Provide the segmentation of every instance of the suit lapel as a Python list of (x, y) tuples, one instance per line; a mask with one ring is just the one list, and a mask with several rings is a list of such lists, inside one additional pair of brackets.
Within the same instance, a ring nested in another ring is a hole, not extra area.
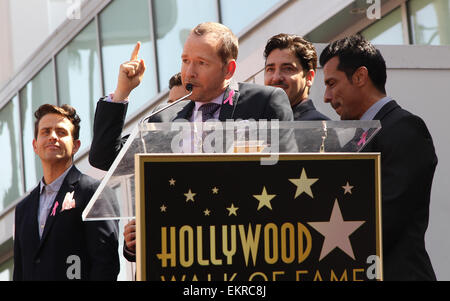
[[(225, 91), (224, 96), (222, 101), (222, 105), (220, 109), (219, 120), (221, 121), (225, 121), (228, 119), (235, 119), (234, 116), (234, 112), (238, 102), (239, 96), (239, 91), (234, 90), (229, 86)], [(233, 96), (233, 91), (234, 91), (234, 95)]]
[(307, 101), (299, 103), (293, 108), (294, 120), (300, 120), (302, 115), (308, 111), (315, 110), (315, 107), (311, 99), (308, 99)]
[(373, 120), (380, 120), (381, 126), (382, 126), (380, 130), (375, 136), (371, 137), (371, 132), (373, 132), (373, 129), (369, 129), (368, 133), (371, 138), (370, 141), (367, 142), (361, 150), (365, 152), (369, 152), (373, 151), (374, 144), (375, 146), (377, 137), (383, 129), (383, 119), (390, 113), (394, 110), (401, 107), (393, 100), (385, 104), (374, 117)]
[(67, 175), (62, 184), (60, 189), (57, 194), (53, 203), (46, 221), (44, 230), (40, 242), (39, 251), (46, 239), (56, 219), (60, 213), (64, 199), (66, 194), (75, 190), (75, 187), (79, 179), (81, 174), (75, 166), (73, 166)]
[(194, 101), (191, 101), (187, 104), (180, 110), (172, 121), (179, 119), (183, 119), (188, 120), (191, 118), (195, 105)]
[(40, 241), (38, 228), (39, 226), (38, 219), (38, 215), (40, 196), (40, 184), (30, 193), (30, 202), (29, 204), (30, 208), (31, 209), (27, 210), (31, 215), (26, 222), (26, 231), (30, 234), (29, 238), (33, 247), (37, 249), (39, 247)]

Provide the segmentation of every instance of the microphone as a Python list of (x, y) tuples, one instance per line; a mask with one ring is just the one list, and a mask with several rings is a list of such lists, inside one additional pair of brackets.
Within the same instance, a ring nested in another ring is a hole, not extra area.
[(176, 100), (164, 107), (152, 113), (148, 116), (142, 119), (139, 123), (143, 123), (155, 115), (165, 110), (179, 102), (185, 99), (191, 95), (192, 95), (193, 91), (193, 85), (189, 83), (187, 85), (186, 83), (185, 89), (190, 92), (186, 95)]

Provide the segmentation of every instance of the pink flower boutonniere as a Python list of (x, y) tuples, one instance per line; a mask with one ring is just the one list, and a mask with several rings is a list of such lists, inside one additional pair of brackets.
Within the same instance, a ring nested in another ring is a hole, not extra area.
[(75, 200), (73, 199), (74, 191), (70, 192), (68, 192), (65, 196), (62, 206), (61, 212), (67, 210), (69, 210), (75, 208)]

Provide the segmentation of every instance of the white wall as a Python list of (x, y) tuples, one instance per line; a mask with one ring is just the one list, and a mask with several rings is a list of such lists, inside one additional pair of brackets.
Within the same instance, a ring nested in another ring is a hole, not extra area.
[[(432, 190), (429, 227), (426, 236), (426, 246), (432, 262), (438, 280), (450, 280), (450, 237), (448, 233), (450, 226), (450, 174), (449, 170), (450, 164), (450, 140), (449, 136), (450, 126), (450, 101), (448, 92), (450, 81), (450, 46), (377, 46), (385, 57), (388, 66), (387, 93), (397, 101), (400, 106), (423, 119), (432, 135), (438, 159)], [(329, 105), (323, 102), (324, 87), (322, 70), (318, 70), (311, 96), (319, 110), (331, 118), (338, 121), (339, 117)]]

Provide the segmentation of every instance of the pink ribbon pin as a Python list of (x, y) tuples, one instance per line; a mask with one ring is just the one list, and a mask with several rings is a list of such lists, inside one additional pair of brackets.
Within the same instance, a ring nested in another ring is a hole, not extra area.
[(366, 142), (367, 135), (367, 131), (365, 131), (361, 136), (361, 138), (357, 144), (359, 147), (362, 143), (363, 146)]
[(56, 210), (59, 204), (58, 201), (56, 201), (52, 210), (51, 216), (55, 216), (56, 212)]
[(225, 99), (224, 104), (228, 102), (230, 103), (228, 104), (232, 106), (233, 104), (232, 96), (233, 97), (235, 93), (236, 92), (232, 89), (231, 89), (227, 98)]

